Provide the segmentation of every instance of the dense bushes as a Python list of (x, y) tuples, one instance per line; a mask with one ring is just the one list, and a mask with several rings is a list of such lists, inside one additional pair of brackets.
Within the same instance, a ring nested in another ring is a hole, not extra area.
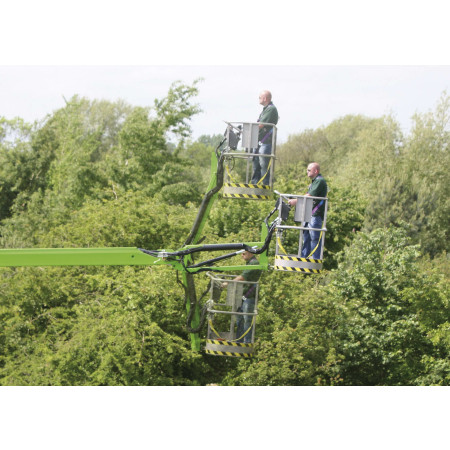
[[(449, 185), (444, 167), (448, 167), (448, 98), (444, 94), (435, 112), (416, 116), (412, 134), (404, 138), (392, 117), (373, 119), (357, 116), (344, 117), (319, 130), (308, 130), (291, 138), (280, 148), (276, 179), (277, 191), (303, 194), (308, 184), (304, 167), (313, 160), (319, 161), (330, 188), (325, 260), (326, 272), (310, 277), (269, 271), (261, 277), (256, 353), (252, 360), (219, 358), (191, 351), (185, 321), (184, 290), (177, 281), (177, 272), (166, 267), (130, 267), (0, 268), (0, 385), (202, 385), (210, 383), (236, 385), (448, 385), (450, 381), (450, 351), (448, 232)], [(195, 83), (192, 87), (176, 84), (151, 108), (135, 108), (125, 104), (91, 101), (74, 97), (65, 107), (32, 126), (17, 120), (0, 119), (0, 238), (2, 247), (108, 247), (179, 248), (188, 236), (206, 185), (211, 153), (220, 137), (204, 136), (195, 143), (188, 141), (190, 117), (200, 109), (189, 101), (198, 92)], [(212, 208), (204, 242), (248, 242), (259, 239), (262, 220), (273, 207), (273, 201), (251, 202), (219, 199)], [(208, 283), (203, 273), (194, 277), (200, 293)], [(167, 137), (174, 132), (178, 137), (178, 146), (171, 145)], [(426, 176), (418, 170), (419, 164), (427, 167)]]

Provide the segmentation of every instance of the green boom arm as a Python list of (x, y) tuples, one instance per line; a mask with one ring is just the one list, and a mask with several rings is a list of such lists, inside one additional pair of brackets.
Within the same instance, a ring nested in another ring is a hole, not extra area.
[[(196, 329), (200, 323), (200, 317), (193, 276), (195, 273), (206, 270), (235, 271), (249, 269), (246, 265), (228, 266), (206, 266), (187, 268), (193, 263), (192, 256), (188, 254), (177, 259), (165, 257), (170, 251), (166, 250), (154, 251), (150, 254), (135, 247), (112, 247), (110, 248), (57, 248), (41, 249), (37, 248), (25, 249), (0, 249), (0, 266), (5, 267), (34, 266), (97, 266), (101, 265), (114, 266), (132, 265), (137, 266), (170, 265), (182, 272), (182, 278), (187, 297), (186, 308), (191, 318), (190, 329)], [(202, 246), (197, 245), (213, 204), (223, 184), (223, 153), (217, 159), (217, 151), (212, 153), (211, 164), (211, 180), (190, 234), (185, 243), (183, 249)], [(268, 270), (267, 249), (260, 256), (260, 264), (250, 266), (254, 269)], [(200, 340), (197, 332), (191, 332), (191, 345), (194, 350), (200, 350)], [(253, 247), (262, 247), (267, 236), (267, 230), (263, 224), (261, 238), (261, 242), (253, 242), (246, 245)], [(190, 308), (195, 308), (191, 314)]]
[(6, 267), (23, 266), (72, 266), (107, 265), (111, 266), (118, 265), (141, 265), (168, 264), (161, 259), (144, 253), (137, 248), (118, 247), (120, 248), (80, 248), (20, 249), (4, 249), (0, 250), (0, 266)]

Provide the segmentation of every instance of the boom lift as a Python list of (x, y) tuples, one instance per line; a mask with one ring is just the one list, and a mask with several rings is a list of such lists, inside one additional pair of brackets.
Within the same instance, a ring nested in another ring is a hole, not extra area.
[[(233, 151), (225, 155), (225, 176), (223, 194), (224, 198), (239, 198), (261, 200), (266, 200), (272, 198), (273, 190), (273, 177), (275, 165), (277, 127), (272, 124), (257, 122), (259, 123), (245, 123), (226, 122), (228, 126), (226, 130), (226, 138), (229, 146)], [(272, 127), (272, 131), (270, 135), (272, 142), (270, 155), (259, 154), (255, 156), (259, 146), (258, 139), (259, 128), (262, 124)], [(267, 172), (261, 175), (261, 179), (255, 184), (251, 184), (252, 172), (252, 161), (254, 157), (261, 157), (269, 160)], [(242, 148), (238, 148), (238, 143), (242, 131)], [(269, 184), (262, 184), (267, 174), (269, 177)]]
[[(276, 191), (274, 192), (280, 196), (278, 205), (280, 222), (277, 226), (276, 238), (275, 259), (274, 269), (280, 271), (285, 271), (307, 273), (321, 273), (323, 262), (323, 254), (325, 238), (328, 201), (327, 197), (318, 197), (301, 195), (285, 194), (281, 194)], [(320, 231), (318, 246), (319, 250), (319, 259), (311, 258), (316, 249), (315, 249), (306, 257), (302, 257), (301, 252), (303, 247), (304, 235), (304, 230)], [(305, 227), (304, 224), (310, 221), (314, 211), (313, 207), (314, 199), (320, 204), (325, 204), (323, 222), (321, 229), (309, 228)], [(288, 234), (297, 234), (298, 231), (298, 246), (294, 244), (295, 253), (286, 251), (282, 243), (283, 238)], [(283, 225), (282, 220), (286, 221), (288, 218), (289, 205), (283, 201), (290, 198), (296, 198), (297, 200), (293, 221), (294, 220), (295, 225)]]
[[(272, 196), (273, 175), (275, 158), (276, 130), (274, 124), (272, 154), (267, 156), (272, 161), (269, 165), (270, 177), (269, 185), (252, 185), (248, 183), (253, 155), (251, 149), (257, 147), (257, 128), (260, 123), (228, 123), (224, 138), (211, 155), (211, 172), (210, 181), (190, 233), (182, 247), (176, 251), (166, 249), (150, 250), (132, 247), (90, 248), (0, 249), (0, 266), (7, 267), (30, 266), (94, 266), (98, 265), (119, 266), (131, 265), (143, 266), (169, 265), (181, 273), (182, 283), (186, 294), (187, 328), (190, 335), (192, 350), (200, 351), (200, 340), (199, 333), (208, 315), (208, 326), (206, 350), (209, 354), (232, 356), (251, 356), (253, 349), (258, 283), (255, 283), (256, 301), (251, 328), (245, 331), (251, 334), (251, 345), (236, 342), (241, 336), (236, 336), (233, 330), (242, 293), (242, 283), (232, 281), (227, 275), (214, 275), (219, 272), (251, 270), (269, 270), (268, 255), (268, 248), (274, 233), (278, 234), (275, 259), (275, 270), (318, 273), (322, 261), (304, 261), (296, 256), (285, 254), (281, 243), (282, 233), (294, 229), (300, 230), (299, 253), (301, 248), (303, 226), (290, 227), (281, 225), (287, 218), (289, 206), (282, 200), (291, 197), (304, 197), (275, 193), (280, 196), (275, 207), (263, 221), (260, 238), (257, 242), (200, 245), (201, 236), (212, 206), (222, 188), (224, 197), (260, 200), (266, 200)], [(204, 271), (208, 272), (211, 281), (210, 298), (200, 312), (195, 286), (194, 275)], [(217, 262), (233, 257), (245, 251), (259, 255), (259, 265), (240, 265), (216, 266)], [(227, 279), (227, 299), (225, 303), (229, 310), (217, 308), (214, 288)], [(221, 335), (214, 329), (213, 318), (219, 315), (226, 315), (231, 322), (227, 332)], [(223, 251), (227, 253), (195, 263), (193, 259), (194, 254), (213, 252)], [(240, 175), (244, 180), (236, 182), (231, 177)], [(244, 148), (238, 150), (241, 132)], [(278, 216), (269, 224), (269, 220), (278, 211)], [(322, 231), (324, 236), (326, 231), (324, 222)], [(305, 201), (304, 211), (309, 208)]]
[[(248, 281), (237, 281), (230, 279), (235, 277), (228, 275), (207, 273), (211, 280), (210, 287), (210, 298), (207, 304), (208, 320), (208, 324), (205, 348), (205, 352), (212, 355), (248, 357), (252, 356), (254, 350), (255, 326), (255, 321), (257, 314), (257, 310), (259, 283)], [(240, 310), (244, 297), (249, 295), (249, 291), (255, 300), (253, 312), (244, 312)], [(226, 295), (222, 294), (226, 283)], [(246, 326), (246, 317), (251, 324)], [(244, 325), (239, 326), (239, 320)], [(220, 324), (222, 330), (218, 330)], [(226, 331), (222, 329), (226, 327)]]

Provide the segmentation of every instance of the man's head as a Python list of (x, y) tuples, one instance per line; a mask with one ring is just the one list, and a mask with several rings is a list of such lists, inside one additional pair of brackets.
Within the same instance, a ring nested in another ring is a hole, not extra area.
[(314, 162), (312, 163), (310, 163), (307, 168), (307, 176), (311, 179), (315, 179), (320, 172), (320, 167), (318, 163)]
[(245, 250), (242, 254), (243, 259), (247, 262), (251, 260), (254, 255), (253, 253), (246, 251)]
[(259, 103), (264, 106), (266, 106), (271, 102), (272, 96), (270, 92), (271, 91), (265, 90), (261, 92), (259, 96)]

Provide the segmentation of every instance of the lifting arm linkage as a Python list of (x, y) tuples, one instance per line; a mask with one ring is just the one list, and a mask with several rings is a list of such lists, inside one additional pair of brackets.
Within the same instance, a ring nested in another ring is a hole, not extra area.
[[(200, 206), (198, 213), (190, 233), (183, 246), (197, 244), (199, 240), (209, 214), (209, 212), (223, 184), (223, 155), (219, 150), (225, 140), (224, 138), (212, 154), (211, 159), (211, 176), (209, 186)], [(195, 290), (194, 274), (185, 270), (183, 273), (183, 283), (185, 287), (186, 295), (186, 306), (188, 317), (192, 320), (187, 324), (189, 329), (197, 329), (200, 324), (200, 313)], [(193, 350), (200, 350), (200, 341), (198, 333), (190, 333), (191, 339), (191, 346)], [(189, 254), (183, 257), (186, 264), (192, 263), (192, 256)]]

